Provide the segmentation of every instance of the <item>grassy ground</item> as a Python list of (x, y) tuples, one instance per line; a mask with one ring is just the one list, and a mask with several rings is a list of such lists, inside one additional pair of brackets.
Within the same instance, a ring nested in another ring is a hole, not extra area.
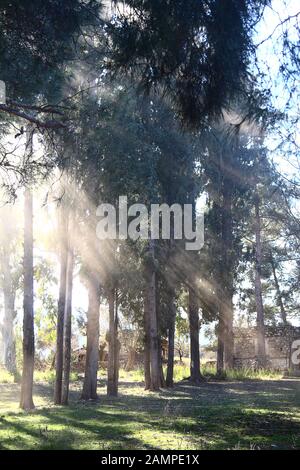
[(81, 381), (72, 382), (71, 403), (69, 407), (56, 407), (52, 405), (52, 384), (48, 382), (36, 383), (34, 389), (36, 409), (31, 415), (18, 410), (19, 385), (12, 383), (0, 383), (0, 449), (176, 449), (289, 449), (300, 448), (300, 379), (238, 380), (217, 381), (213, 378), (209, 379), (198, 388), (184, 381), (171, 390), (164, 390), (159, 393), (145, 392), (142, 383), (137, 381), (140, 373), (137, 371), (132, 373), (121, 372), (120, 396), (116, 399), (108, 399), (105, 395), (105, 381), (100, 377), (99, 386), (99, 400), (95, 403), (83, 403), (79, 401)]

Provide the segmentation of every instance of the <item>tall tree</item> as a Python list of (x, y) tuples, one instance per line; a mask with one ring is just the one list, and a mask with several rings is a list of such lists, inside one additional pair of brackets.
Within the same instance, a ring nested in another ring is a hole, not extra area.
[(58, 222), (59, 228), (60, 252), (60, 269), (59, 292), (58, 304), (57, 325), (56, 347), (55, 360), (56, 374), (54, 392), (54, 404), (61, 404), (62, 396), (63, 370), (63, 353), (64, 331), (64, 326), (66, 303), (67, 279), (68, 257), (68, 220), (69, 216), (67, 207), (66, 206), (66, 202), (63, 198), (59, 211), (59, 218)]
[(247, 150), (247, 140), (244, 136), (230, 132), (230, 125), (222, 120), (214, 124), (211, 129), (202, 133), (203, 159), (202, 157), (203, 176), (208, 196), (208, 212), (206, 221), (210, 246), (207, 246), (205, 255), (212, 278), (208, 279), (215, 292), (215, 298), (213, 302), (218, 311), (218, 321), (217, 334), (218, 338), (217, 359), (218, 374), (223, 375), (224, 369), (233, 367), (233, 322), (234, 316), (233, 299), (237, 277), (242, 245), (241, 241), (245, 231), (244, 227), (247, 211), (244, 207), (248, 189), (247, 178), (250, 178), (249, 165), (253, 154)]
[(270, 261), (276, 292), (276, 296), (277, 302), (280, 308), (280, 313), (282, 322), (285, 327), (288, 323), (287, 318), (287, 314), (286, 309), (284, 303), (282, 294), (278, 278), (276, 263), (271, 249), (270, 252)]
[(149, 328), (148, 333), (149, 337), (150, 357), (150, 389), (155, 391), (159, 389), (161, 384), (161, 377), (159, 363), (159, 353), (160, 355), (159, 347), (158, 334), (157, 311), (157, 295), (156, 272), (155, 249), (155, 245), (154, 240), (150, 240), (148, 246), (146, 258), (145, 272), (146, 292), (146, 302), (147, 306), (145, 312), (148, 317), (146, 324)]
[(197, 0), (168, 1), (160, 0), (155, 2), (140, 0), (126, 0), (124, 9), (116, 12), (114, 19), (108, 26), (112, 41), (109, 65), (111, 69), (126, 72), (137, 79), (144, 89), (159, 88), (170, 96), (180, 114), (184, 124), (198, 128), (208, 120), (218, 118), (225, 109), (229, 110), (234, 100), (240, 95), (245, 100), (245, 85), (248, 89), (249, 103), (257, 96), (251, 92), (252, 77), (249, 58), (254, 52), (252, 37), (267, 0), (229, 0), (225, 2), (209, 0), (204, 3)]
[(25, 410), (29, 410), (34, 408), (33, 397), (33, 384), (34, 362), (34, 322), (33, 299), (33, 200), (31, 190), (27, 188), (25, 191), (24, 200), (24, 287), (24, 299), (23, 306), (24, 310), (23, 321), (23, 364), (21, 390), (20, 407)]
[(265, 332), (265, 326), (264, 309), (262, 295), (262, 283), (261, 279), (262, 265), (262, 252), (261, 229), (260, 201), (258, 194), (256, 194), (254, 202), (255, 212), (255, 217), (254, 222), (255, 226), (254, 231), (255, 229), (255, 293), (257, 316), (257, 346), (258, 366), (263, 368), (266, 364)]
[(100, 300), (100, 286), (99, 279), (92, 273), (87, 273), (86, 280), (88, 292), (88, 301), (87, 324), (87, 347), (84, 382), (82, 393), (82, 398), (86, 400), (91, 399), (97, 399), (97, 378), (99, 355), (99, 322)]
[(3, 218), (3, 224), (1, 225), (0, 242), (0, 267), (1, 269), (0, 284), (4, 300), (4, 311), (3, 322), (0, 327), (4, 349), (4, 364), (8, 371), (15, 375), (17, 371), (16, 360), (16, 344), (14, 328), (14, 324), (17, 313), (15, 306), (16, 291), (19, 283), (20, 273), (18, 266), (19, 261), (16, 255), (17, 249), (17, 233), (15, 227), (16, 223), (14, 206), (6, 205), (1, 210), (1, 218)]
[[(68, 404), (69, 394), (69, 387), (71, 364), (71, 349), (72, 327), (72, 304), (73, 282), (74, 256), (74, 248), (72, 244), (72, 238), (69, 234), (68, 254), (67, 259), (66, 284), (66, 298), (65, 302), (64, 323), (63, 346), (63, 374), (62, 391), (61, 402), (64, 406)], [(71, 226), (70, 232), (72, 232), (72, 228), (75, 228)]]
[(189, 316), (190, 334), (190, 375), (191, 381), (195, 383), (199, 383), (202, 379), (200, 371), (200, 357), (199, 334), (199, 309), (198, 298), (194, 287), (190, 286), (188, 291), (189, 299), (188, 312)]
[(96, 0), (90, 0), (86, 3), (79, 0), (67, 0), (61, 4), (54, 0), (34, 0), (30, 2), (15, 0), (10, 2), (5, 0), (0, 5), (0, 32), (1, 39), (0, 62), (3, 72), (1, 78), (6, 84), (8, 102), (0, 105), (0, 111), (11, 116), (16, 116), (26, 120), (38, 129), (44, 128), (51, 129), (60, 129), (65, 127), (63, 116), (64, 110), (59, 106), (54, 106), (62, 97), (62, 89), (68, 82), (69, 75), (65, 73), (64, 64), (68, 63), (78, 57), (80, 49), (78, 45), (87, 30), (97, 23), (99, 26), (98, 15), (102, 4)]
[(150, 390), (151, 386), (151, 374), (150, 369), (151, 371), (150, 354), (150, 332), (149, 321), (148, 302), (146, 290), (146, 286), (144, 289), (143, 297), (144, 301), (144, 307), (143, 311), (144, 315), (144, 366), (144, 372), (145, 390)]
[(2, 287), (4, 299), (4, 314), (3, 323), (1, 326), (1, 334), (3, 339), (4, 349), (4, 362), (5, 366), (10, 373), (16, 374), (16, 348), (14, 330), (14, 321), (16, 316), (15, 303), (15, 292), (9, 260), (9, 243), (5, 247), (1, 247), (1, 259), (0, 263), (2, 271)]
[(169, 316), (170, 314), (168, 329), (168, 359), (167, 364), (166, 387), (172, 387), (174, 383), (173, 377), (174, 371), (174, 366), (175, 344), (175, 333), (176, 311), (176, 293), (174, 288), (169, 291)]
[(108, 299), (109, 315), (109, 323), (108, 342), (109, 348), (108, 352), (107, 385), (107, 395), (111, 397), (119, 395), (118, 394), (119, 354), (118, 327), (118, 309), (117, 294), (117, 290), (115, 286), (111, 286), (109, 290), (107, 295)]
[[(21, 389), (20, 406), (22, 409), (29, 410), (34, 408), (33, 397), (33, 382), (35, 346), (34, 341), (34, 286), (33, 257), (33, 198), (31, 188), (26, 188), (24, 195), (24, 247), (23, 270), (24, 288), (23, 311), (23, 363)], [(29, 126), (26, 131), (26, 145), (25, 149), (26, 155), (32, 154), (33, 148), (33, 131)]]

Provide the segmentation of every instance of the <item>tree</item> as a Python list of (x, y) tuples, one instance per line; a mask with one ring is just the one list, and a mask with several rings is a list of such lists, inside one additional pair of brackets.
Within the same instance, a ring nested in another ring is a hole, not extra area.
[(149, 328), (145, 335), (149, 337), (150, 375), (150, 390), (154, 391), (159, 389), (161, 384), (161, 379), (159, 363), (159, 353), (160, 355), (158, 336), (157, 309), (156, 269), (155, 250), (155, 244), (153, 240), (150, 240), (147, 249), (145, 268), (146, 298), (145, 300), (146, 304), (145, 316), (148, 316), (145, 325)]
[(63, 200), (60, 207), (59, 214), (59, 222), (58, 220), (59, 227), (60, 249), (60, 269), (59, 292), (58, 304), (57, 325), (56, 347), (55, 360), (56, 374), (54, 392), (54, 404), (61, 404), (62, 396), (63, 370), (63, 355), (64, 333), (64, 326), (66, 305), (67, 281), (68, 255), (68, 219), (69, 215), (65, 200)]
[(187, 348), (188, 339), (189, 335), (189, 327), (187, 318), (182, 317), (182, 316), (179, 312), (176, 318), (176, 335), (175, 348), (179, 356), (180, 363), (183, 363), (182, 359), (184, 355)]
[(98, 15), (101, 8), (101, 3), (95, 0), (84, 2), (77, 0), (67, 0), (61, 4), (54, 0), (34, 0), (30, 2), (16, 0), (10, 1), (5, 0), (0, 5), (0, 40), (1, 44), (0, 55), (0, 62), (3, 73), (1, 78), (6, 84), (8, 101), (0, 106), (0, 112), (6, 115), (21, 118), (39, 129), (57, 130), (65, 128), (64, 117), (64, 107), (55, 105), (62, 97), (61, 92), (68, 79), (69, 75), (64, 68), (64, 64), (68, 63), (76, 57), (81, 49), (79, 45), (82, 37), (92, 25), (99, 24)]
[[(33, 397), (32, 398), (33, 388), (34, 358), (34, 309), (33, 276), (33, 199), (31, 190), (26, 187), (24, 197), (24, 257), (23, 262), (24, 276), (23, 327), (23, 363), (21, 389), (20, 405), (21, 409), (30, 410), (34, 408)], [(32, 144), (33, 134), (32, 129), (28, 128), (27, 133), (26, 151), (32, 153)]]
[(261, 232), (260, 200), (258, 194), (256, 194), (254, 202), (255, 212), (255, 221), (254, 219), (255, 227), (255, 292), (257, 315), (257, 346), (258, 366), (263, 368), (266, 364), (265, 334), (265, 329), (264, 310), (262, 296), (261, 276), (262, 264), (262, 255)]
[[(55, 265), (43, 256), (41, 259), (36, 261), (34, 268), (34, 277), (36, 284), (36, 292), (35, 296), (37, 300), (36, 303), (34, 320), (35, 326), (35, 349), (36, 359), (41, 365), (45, 360), (45, 351), (46, 353), (46, 357), (50, 359), (52, 364), (55, 359), (56, 327), (57, 319), (57, 300), (54, 294), (58, 282), (55, 273)], [(39, 242), (39, 235), (36, 236), (36, 241)]]
[(208, 289), (203, 293), (205, 310), (210, 318), (214, 320), (216, 310), (218, 319), (217, 334), (218, 339), (217, 356), (217, 368), (219, 376), (223, 375), (224, 369), (233, 368), (233, 328), (234, 312), (233, 297), (235, 292), (242, 247), (242, 240), (245, 233), (245, 223), (249, 210), (246, 203), (249, 192), (247, 181), (250, 177), (249, 164), (253, 156), (251, 151), (247, 150), (248, 138), (241, 132), (237, 134), (232, 132), (229, 117), (227, 122), (222, 120), (215, 123), (211, 128), (202, 133), (201, 141), (203, 177), (206, 187), (208, 202), (206, 225), (208, 243), (201, 254), (205, 261), (202, 274), (203, 280), (214, 294), (209, 294)]
[(100, 301), (100, 283), (94, 273), (87, 273), (86, 278), (88, 293), (88, 300), (89, 298), (87, 317), (87, 349), (84, 382), (82, 393), (82, 399), (86, 400), (93, 399), (97, 399), (97, 378), (99, 355), (99, 323)]
[[(265, 343), (265, 324), (268, 319), (276, 323), (276, 310), (279, 306), (284, 325), (286, 322), (286, 314), (281, 294), (275, 266), (274, 255), (277, 251), (285, 251), (288, 246), (287, 242), (284, 248), (280, 246), (280, 240), (284, 239), (289, 217), (286, 212), (285, 205), (287, 194), (282, 178), (278, 175), (268, 159), (268, 153), (261, 138), (255, 139), (249, 151), (252, 155), (252, 162), (249, 171), (249, 197), (247, 201), (251, 208), (248, 221), (249, 237), (252, 241), (251, 232), (253, 236), (251, 261), (253, 262), (254, 272), (252, 276), (254, 283), (254, 289), (257, 333), (257, 367), (266, 367), (267, 361)], [(273, 290), (273, 304), (270, 310), (266, 302), (266, 294), (268, 290)], [(270, 282), (273, 276), (275, 282)]]
[(189, 295), (189, 304), (188, 308), (190, 331), (190, 370), (191, 374), (190, 378), (193, 383), (199, 383), (202, 379), (200, 371), (200, 359), (199, 336), (199, 308), (196, 294), (194, 289), (191, 286), (188, 293)]
[(269, 260), (272, 268), (272, 272), (275, 286), (276, 290), (276, 296), (277, 304), (279, 305), (281, 318), (283, 325), (288, 325), (286, 308), (285, 308), (282, 294), (278, 278), (276, 264), (273, 253), (272, 252), (272, 248), (270, 251)]
[(144, 330), (144, 372), (145, 390), (150, 390), (151, 386), (151, 377), (150, 348), (150, 332), (149, 321), (148, 302), (146, 290), (146, 287), (145, 287), (143, 296), (144, 300), (143, 313), (144, 311), (144, 326), (143, 324)]
[(168, 360), (167, 364), (166, 387), (172, 387), (173, 385), (174, 363), (175, 345), (175, 333), (176, 311), (176, 294), (173, 288), (169, 294), (169, 313), (170, 315), (168, 333)]
[(107, 384), (107, 394), (110, 398), (118, 395), (118, 386), (119, 364), (119, 351), (118, 328), (118, 305), (117, 290), (115, 286), (110, 286), (107, 296), (108, 297), (109, 317), (109, 322), (108, 343), (109, 347), (108, 354)]
[(224, 110), (229, 110), (234, 100), (239, 96), (245, 98), (247, 89), (250, 103), (255, 97), (251, 90), (252, 77), (250, 66), (250, 58), (254, 52), (252, 37), (257, 22), (260, 18), (267, 1), (245, 0), (241, 1), (229, 0), (225, 3), (212, 0), (203, 3), (196, 0), (172, 1), (159, 0), (155, 2), (139, 0), (126, 0), (124, 12), (116, 12), (113, 22), (108, 23), (108, 28), (112, 41), (109, 65), (111, 69), (126, 73), (138, 80), (142, 88), (148, 91), (152, 88), (156, 88), (168, 94), (176, 106), (184, 125), (198, 128), (209, 120), (218, 119)]
[(8, 371), (16, 376), (17, 371), (16, 360), (16, 349), (14, 328), (14, 324), (17, 313), (15, 307), (16, 291), (19, 286), (19, 282), (21, 275), (18, 256), (16, 253), (18, 240), (17, 236), (17, 232), (14, 226), (16, 223), (15, 209), (7, 205), (1, 209), (1, 215), (5, 223), (2, 223), (0, 237), (0, 259), (1, 275), (0, 279), (4, 300), (4, 313), (3, 322), (0, 327), (4, 349), (4, 364)]
[[(73, 281), (74, 257), (74, 248), (72, 244), (72, 238), (73, 237), (69, 236), (66, 277), (66, 293), (64, 317), (63, 351), (63, 376), (62, 389), (61, 402), (64, 406), (68, 404), (69, 392), (69, 385), (71, 365), (71, 346), (72, 324), (72, 303)], [(74, 227), (71, 221), (71, 229), (69, 226), (69, 230), (72, 234), (72, 228), (74, 231)]]

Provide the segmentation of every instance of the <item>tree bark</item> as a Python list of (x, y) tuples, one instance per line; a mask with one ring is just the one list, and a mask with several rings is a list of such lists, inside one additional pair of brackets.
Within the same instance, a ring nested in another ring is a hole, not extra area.
[(116, 313), (117, 309), (116, 304), (116, 292), (115, 288), (110, 288), (108, 293), (109, 313), (109, 322), (108, 361), (107, 378), (108, 376), (107, 385), (107, 394), (109, 397), (118, 396), (118, 374), (119, 352), (117, 332), (118, 332), (117, 317)]
[(174, 383), (174, 377), (173, 379), (174, 371), (174, 363), (175, 341), (175, 331), (176, 309), (175, 296), (175, 292), (173, 292), (170, 297), (170, 322), (168, 332), (168, 359), (167, 366), (166, 387), (173, 387)]
[(228, 292), (226, 305), (224, 305), (225, 309), (226, 309), (224, 313), (226, 321), (225, 339), (224, 348), (224, 364), (225, 370), (232, 369), (234, 365), (233, 362), (233, 351), (234, 347), (233, 328), (233, 299), (232, 294), (231, 292)]
[(283, 301), (280, 287), (276, 271), (275, 263), (271, 252), (270, 254), (270, 258), (272, 269), (273, 277), (277, 295), (277, 300), (280, 308), (281, 318), (282, 322), (285, 326), (288, 325), (287, 318), (287, 316)]
[(217, 330), (217, 376), (222, 377), (224, 373), (224, 346), (225, 340), (224, 342), (225, 332), (225, 325), (223, 315), (221, 311)]
[(202, 379), (200, 371), (200, 356), (199, 333), (199, 311), (198, 304), (195, 292), (194, 287), (189, 287), (189, 316), (190, 338), (190, 380), (194, 383), (199, 383)]
[(151, 384), (150, 361), (150, 335), (149, 314), (148, 297), (145, 289), (144, 296), (144, 329), (145, 333), (144, 342), (144, 368), (145, 386), (145, 390), (149, 390), (151, 388)]
[(82, 395), (82, 399), (88, 400), (91, 399), (97, 399), (97, 377), (99, 357), (99, 333), (100, 299), (100, 286), (98, 280), (90, 276), (88, 280), (88, 296), (89, 300), (87, 318), (87, 350), (85, 368), (85, 374)]
[(257, 315), (257, 363), (258, 367), (265, 367), (266, 365), (265, 335), (264, 310), (262, 296), (261, 274), (262, 260), (261, 230), (260, 208), (260, 204), (259, 197), (256, 195), (254, 205), (255, 203), (255, 238), (256, 242), (255, 259), (255, 292)]
[(156, 307), (156, 283), (155, 260), (155, 249), (153, 240), (149, 240), (149, 258), (146, 269), (147, 297), (149, 320), (149, 330), (150, 352), (150, 368), (151, 384), (150, 388), (153, 392), (159, 390), (161, 382), (161, 374), (159, 365), (158, 336), (157, 310)]
[(59, 231), (61, 247), (60, 248), (60, 275), (59, 294), (58, 305), (57, 326), (56, 349), (55, 358), (56, 356), (56, 374), (54, 392), (54, 404), (61, 404), (62, 396), (63, 365), (64, 330), (64, 323), (66, 303), (67, 274), (68, 254), (68, 213), (65, 207), (65, 201), (62, 202), (59, 213)]
[[(228, 179), (226, 176), (223, 183), (222, 196), (223, 194), (222, 228), (222, 251), (223, 251), (221, 263), (222, 297), (220, 311), (220, 315), (223, 319), (224, 325), (221, 325), (223, 338), (221, 340), (225, 345), (219, 347), (223, 349), (223, 361), (225, 370), (233, 367), (233, 294), (234, 290), (233, 283), (234, 270), (235, 264), (233, 252), (233, 229), (232, 206), (232, 185), (231, 174)], [(231, 157), (228, 163), (229, 167), (231, 167)]]
[(65, 314), (64, 318), (63, 359), (63, 373), (62, 396), (61, 403), (64, 405), (68, 405), (69, 393), (70, 371), (71, 367), (71, 346), (72, 324), (72, 301), (73, 279), (74, 260), (74, 256), (73, 247), (69, 246), (67, 263), (66, 284), (66, 295)]
[(10, 265), (10, 251), (9, 240), (7, 239), (6, 246), (3, 246), (1, 250), (1, 266), (3, 278), (3, 286), (2, 284), (4, 299), (4, 315), (3, 324), (1, 330), (4, 348), (4, 363), (7, 370), (11, 373), (15, 375), (17, 371), (16, 364), (16, 348), (14, 330), (14, 320), (16, 316), (15, 305), (15, 296)]
[(161, 338), (162, 337), (158, 336), (158, 362), (159, 366), (160, 382), (160, 386), (161, 388), (165, 388), (166, 387), (166, 383), (164, 375), (163, 366), (162, 355)]
[(33, 282), (33, 202), (31, 190), (27, 189), (25, 190), (24, 205), (24, 260), (23, 264), (24, 270), (24, 299), (23, 306), (24, 310), (23, 323), (23, 364), (21, 390), (20, 407), (25, 410), (29, 410), (34, 408), (33, 397), (32, 398), (33, 386), (34, 360), (34, 325)]
[(133, 347), (129, 347), (128, 354), (128, 356), (125, 368), (126, 371), (131, 371), (134, 369), (136, 362), (136, 349)]
[(114, 330), (115, 338), (115, 342), (114, 363), (114, 381), (115, 385), (116, 395), (118, 394), (119, 374), (119, 368), (120, 348), (120, 344), (118, 336), (119, 319), (118, 318), (118, 291), (116, 288), (115, 295), (115, 332)]

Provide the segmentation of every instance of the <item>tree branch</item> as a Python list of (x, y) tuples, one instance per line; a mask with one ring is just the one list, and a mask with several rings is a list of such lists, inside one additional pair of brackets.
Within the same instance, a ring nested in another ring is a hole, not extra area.
[[(19, 117), (28, 121), (36, 125), (37, 127), (47, 129), (54, 129), (67, 128), (66, 124), (60, 121), (54, 120), (48, 120), (44, 121), (37, 118), (29, 114), (14, 107), (4, 104), (0, 104), (0, 111)], [(52, 111), (47, 111), (50, 112)]]

